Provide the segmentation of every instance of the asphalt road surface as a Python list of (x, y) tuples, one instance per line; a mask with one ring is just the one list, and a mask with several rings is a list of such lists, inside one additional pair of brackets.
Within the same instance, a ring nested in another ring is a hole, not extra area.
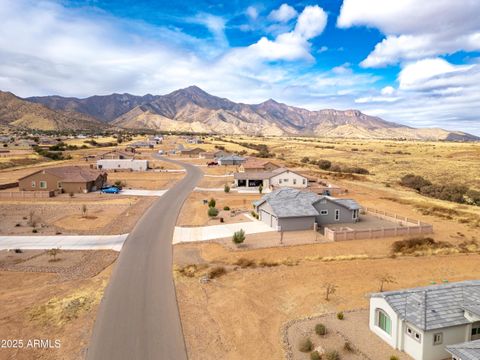
[(187, 171), (186, 176), (151, 206), (149, 210), (144, 214), (128, 237), (121, 252), (98, 312), (86, 358), (90, 360), (187, 360), (187, 355), (178, 308), (172, 274), (172, 238), (177, 217), (185, 200), (203, 175), (199, 167), (159, 157), (157, 158), (181, 164)]

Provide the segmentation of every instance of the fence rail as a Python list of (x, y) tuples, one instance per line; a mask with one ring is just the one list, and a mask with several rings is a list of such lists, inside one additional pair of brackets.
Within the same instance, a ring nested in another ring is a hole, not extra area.
[(411, 218), (400, 216), (396, 214), (369, 208), (363, 208), (364, 212), (372, 215), (376, 217), (390, 221), (395, 225), (391, 227), (387, 227), (363, 229), (344, 229), (336, 230), (325, 227), (324, 231), (324, 235), (328, 240), (335, 241), (340, 241), (362, 239), (367, 239), (412, 235), (428, 234), (433, 233), (433, 226)]

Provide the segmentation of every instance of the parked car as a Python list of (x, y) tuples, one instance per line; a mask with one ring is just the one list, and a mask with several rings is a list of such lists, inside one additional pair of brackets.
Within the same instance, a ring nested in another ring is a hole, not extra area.
[(210, 161), (212, 162), (208, 162), (207, 165), (207, 166), (211, 167), (209, 166), (217, 166), (218, 164), (218, 162), (214, 161)]
[(117, 194), (121, 191), (120, 190), (118, 187), (114, 186), (111, 186), (107, 187), (103, 187), (101, 190), (102, 193), (113, 194)]
[(163, 155), (164, 153), (164, 151), (163, 150), (159, 150), (158, 153), (158, 154)]

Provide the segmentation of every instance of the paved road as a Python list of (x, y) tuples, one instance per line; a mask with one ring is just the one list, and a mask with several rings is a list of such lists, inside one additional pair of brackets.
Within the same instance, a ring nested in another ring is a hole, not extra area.
[(142, 217), (128, 237), (121, 252), (97, 315), (92, 337), (86, 358), (90, 360), (185, 360), (187, 357), (172, 275), (172, 238), (177, 217), (183, 203), (203, 175), (198, 167), (158, 157), (163, 160), (175, 162), (185, 167), (187, 171), (186, 176), (157, 201), (152, 206)]

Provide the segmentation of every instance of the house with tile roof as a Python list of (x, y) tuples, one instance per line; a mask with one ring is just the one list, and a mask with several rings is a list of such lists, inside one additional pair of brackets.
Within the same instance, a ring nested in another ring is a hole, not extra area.
[(250, 157), (246, 159), (246, 160), (242, 165), (241, 169), (239, 170), (246, 172), (256, 172), (271, 171), (280, 168), (280, 166), (270, 161), (270, 160), (252, 157)]
[(252, 171), (238, 172), (234, 174), (235, 187), (244, 188), (253, 188), (261, 186), (264, 189), (273, 189), (279, 187), (283, 187), (306, 188), (308, 185), (308, 178), (296, 172), (286, 168), (276, 168), (269, 171)]
[(263, 196), (261, 199), (253, 203), (255, 210), (259, 214), (259, 219), (271, 227), (280, 231), (308, 230), (328, 224), (343, 223), (353, 223), (359, 220), (360, 205), (354, 200), (350, 199), (339, 199), (328, 196), (320, 196), (314, 193), (291, 188), (281, 188)]
[[(370, 305), (369, 328), (378, 336), (394, 348), (403, 351), (416, 360), (443, 360), (452, 356), (458, 360), (480, 359), (480, 343), (474, 340), (480, 339), (480, 280), (448, 283), (410, 289), (372, 294), (370, 298)], [(477, 357), (467, 357), (471, 354), (477, 354)]]
[(75, 166), (64, 166), (62, 167), (46, 168), (35, 172), (19, 179), (19, 190), (24, 191), (50, 191), (72, 193), (84, 193), (98, 190), (107, 183), (107, 172), (92, 169), (87, 167)]

